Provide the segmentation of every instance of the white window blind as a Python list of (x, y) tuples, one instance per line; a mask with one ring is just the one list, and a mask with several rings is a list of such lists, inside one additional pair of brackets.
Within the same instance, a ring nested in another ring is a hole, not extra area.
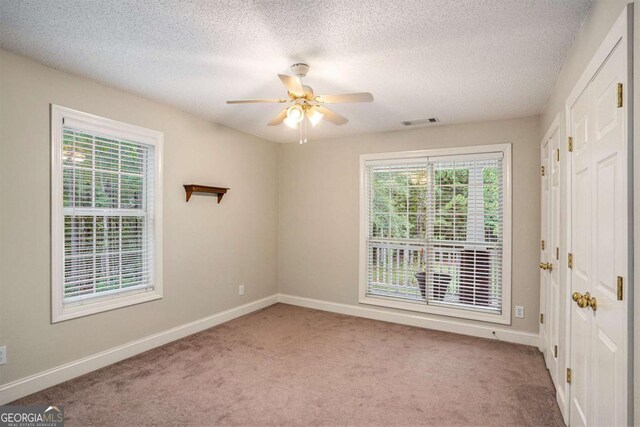
[(480, 153), (454, 156), (436, 156), (421, 158), (378, 160), (365, 163), (367, 211), (366, 262), (366, 295), (452, 309), (471, 310), (498, 314), (502, 314), (503, 288), (503, 222), (504, 202), (503, 153)]
[(425, 270), (425, 258), (427, 227), (427, 218), (428, 164), (424, 162), (420, 163), (410, 162), (406, 164), (372, 165), (368, 167), (369, 216), (368, 261), (368, 293), (376, 295), (403, 298), (417, 301), (422, 298), (416, 282), (415, 274)]
[(427, 271), (428, 301), (432, 304), (448, 304), (463, 308), (472, 307), (501, 313), (502, 279), (502, 221), (503, 217), (502, 172), (502, 159), (440, 161), (434, 159), (430, 168), (431, 182), (428, 200), (428, 244)]
[(63, 298), (65, 303), (136, 289), (153, 288), (153, 223), (154, 149), (150, 146), (63, 126), (63, 190), (64, 234), (64, 283)]

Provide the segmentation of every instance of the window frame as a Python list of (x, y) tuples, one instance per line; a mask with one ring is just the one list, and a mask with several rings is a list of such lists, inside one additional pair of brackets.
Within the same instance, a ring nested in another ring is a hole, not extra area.
[[(163, 214), (163, 133), (60, 106), (51, 103), (51, 284), (51, 301), (52, 305), (51, 322), (55, 323), (163, 298), (162, 244)], [(64, 304), (64, 248), (63, 153), (63, 124), (65, 119), (80, 124), (84, 130), (92, 130), (115, 137), (129, 140), (142, 144), (153, 146), (154, 151), (153, 188), (154, 205), (151, 218), (153, 222), (153, 289), (137, 289), (109, 294)]]
[[(512, 166), (511, 143), (487, 145), (407, 151), (365, 154), (360, 154), (360, 215), (359, 260), (359, 303), (383, 307), (452, 317), (494, 323), (511, 325), (511, 303), (512, 281), (511, 277), (512, 261)], [(463, 309), (429, 305), (422, 301), (401, 300), (393, 297), (367, 295), (368, 279), (368, 248), (367, 244), (369, 228), (369, 203), (367, 166), (376, 163), (382, 164), (403, 163), (412, 160), (436, 157), (477, 155), (481, 156), (487, 153), (503, 153), (503, 211), (502, 288), (501, 313), (497, 314), (474, 308)]]

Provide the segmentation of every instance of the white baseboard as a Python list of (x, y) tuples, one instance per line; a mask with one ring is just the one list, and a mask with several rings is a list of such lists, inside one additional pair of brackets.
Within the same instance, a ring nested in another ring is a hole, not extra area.
[(506, 329), (501, 327), (494, 327), (464, 323), (444, 318), (428, 317), (407, 312), (403, 313), (392, 312), (366, 306), (345, 304), (283, 294), (278, 294), (278, 301), (283, 303), (337, 313), (377, 320), (449, 332), (509, 342), (537, 347), (539, 343), (539, 334)]
[(412, 314), (391, 312), (371, 307), (343, 304), (283, 294), (277, 294), (192, 322), (104, 351), (36, 374), (0, 386), (0, 405), (8, 403), (20, 398), (104, 367), (187, 336), (221, 324), (279, 302), (309, 308), (383, 321), (443, 331), (493, 339), (533, 346), (537, 346), (540, 338), (537, 334), (463, 323), (448, 319), (443, 319)]
[(279, 298), (276, 294), (268, 297), (185, 324), (132, 342), (77, 360), (0, 386), (0, 405), (8, 403), (20, 398), (63, 382), (128, 358), (187, 336), (221, 324), (231, 320), (277, 303)]

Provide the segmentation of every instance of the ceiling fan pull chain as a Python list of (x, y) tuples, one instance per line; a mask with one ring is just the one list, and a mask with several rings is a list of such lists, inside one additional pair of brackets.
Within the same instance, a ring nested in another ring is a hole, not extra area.
[(302, 125), (300, 125), (299, 128), (299, 144), (302, 144), (303, 143), (302, 138)]
[(304, 123), (304, 142), (306, 145), (307, 141), (307, 121), (306, 117), (303, 119)]

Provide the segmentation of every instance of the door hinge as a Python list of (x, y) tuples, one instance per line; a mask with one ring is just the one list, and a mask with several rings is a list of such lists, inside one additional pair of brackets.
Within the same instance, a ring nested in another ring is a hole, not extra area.
[(570, 253), (568, 255), (568, 266), (571, 270), (573, 267), (573, 255), (574, 254)]
[(568, 151), (571, 152), (573, 151), (573, 141), (572, 137), (568, 137)]
[(556, 150), (556, 159), (559, 163), (560, 159), (560, 150), (558, 147)]
[(572, 369), (568, 368), (566, 370), (566, 382), (570, 384), (571, 384), (572, 377), (571, 374), (571, 370)]
[(545, 248), (545, 241), (543, 240), (541, 240), (541, 249), (544, 250)]
[(618, 83), (617, 90), (617, 107), (619, 108), (623, 107), (623, 85), (622, 83)]
[(540, 323), (543, 324), (544, 322), (544, 314), (541, 313), (540, 316)]
[(543, 166), (541, 166), (541, 176), (545, 176), (545, 167)]
[(556, 247), (556, 260), (559, 260), (559, 247)]
[(617, 300), (622, 301), (623, 299), (623, 279), (621, 276), (617, 276)]
[(558, 346), (556, 345), (554, 345), (554, 349), (553, 354), (554, 352), (554, 358), (557, 358), (558, 352)]

